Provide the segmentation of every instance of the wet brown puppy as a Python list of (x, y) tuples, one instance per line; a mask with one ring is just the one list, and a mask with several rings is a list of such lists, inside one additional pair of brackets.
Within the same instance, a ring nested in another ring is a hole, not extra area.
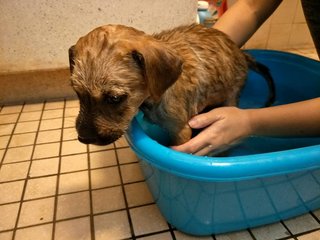
[[(192, 131), (188, 124), (188, 120), (208, 107), (227, 106), (237, 105), (240, 92), (244, 85), (249, 67), (259, 72), (268, 71), (253, 61), (251, 57), (244, 53), (223, 33), (217, 30), (205, 28), (199, 25), (193, 25), (180, 27), (151, 36), (133, 28), (120, 25), (107, 25), (95, 29), (80, 39), (69, 51), (72, 86), (80, 99), (80, 112), (76, 122), (78, 137), (81, 142), (103, 145), (112, 143), (124, 134), (130, 122), (139, 109), (153, 122), (168, 130), (171, 138), (171, 144), (177, 145), (185, 142), (191, 138)], [(269, 87), (273, 88), (272, 82), (269, 78)], [(273, 98), (271, 93), (269, 101)]]

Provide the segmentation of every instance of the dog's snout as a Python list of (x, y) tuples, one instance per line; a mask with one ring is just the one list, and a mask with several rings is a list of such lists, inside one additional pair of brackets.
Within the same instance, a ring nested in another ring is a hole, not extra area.
[(81, 117), (78, 117), (76, 125), (76, 127), (78, 134), (78, 139), (81, 143), (88, 144), (93, 144), (97, 142), (98, 135), (96, 130), (95, 127), (90, 124), (90, 121), (87, 121)]
[(79, 135), (78, 138), (78, 139), (81, 143), (88, 144), (92, 144), (96, 143), (97, 139), (92, 137), (84, 137)]

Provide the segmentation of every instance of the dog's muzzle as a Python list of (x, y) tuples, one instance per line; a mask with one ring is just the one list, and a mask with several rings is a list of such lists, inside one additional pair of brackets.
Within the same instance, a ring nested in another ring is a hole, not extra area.
[(78, 135), (78, 139), (81, 143), (88, 144), (101, 145), (101, 146), (110, 144), (114, 142), (122, 136), (119, 134), (115, 135), (105, 136), (104, 137), (100, 136), (88, 136)]

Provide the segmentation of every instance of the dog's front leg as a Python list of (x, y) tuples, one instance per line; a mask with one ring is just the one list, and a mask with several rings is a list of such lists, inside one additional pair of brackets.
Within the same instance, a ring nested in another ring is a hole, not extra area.
[(186, 142), (191, 139), (192, 135), (192, 130), (188, 124), (185, 124), (182, 128), (172, 129), (170, 131), (171, 141), (171, 145), (180, 145)]

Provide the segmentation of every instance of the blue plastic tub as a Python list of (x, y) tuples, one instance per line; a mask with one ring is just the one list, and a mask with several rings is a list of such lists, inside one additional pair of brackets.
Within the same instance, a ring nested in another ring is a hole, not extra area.
[[(199, 157), (174, 151), (162, 145), (166, 140), (166, 133), (156, 126), (144, 121), (141, 112), (133, 121), (127, 134), (127, 138), (132, 148), (138, 156), (148, 185), (161, 212), (168, 222), (181, 231), (187, 233), (195, 235), (206, 235), (245, 229), (286, 219), (320, 208), (320, 138), (276, 138), (252, 137), (233, 149), (228, 157)], [(277, 99), (275, 104), (281, 104), (318, 97), (320, 96), (320, 62), (309, 59), (296, 55), (282, 52), (266, 50), (251, 50), (250, 52), (256, 59), (269, 67), (275, 80), (277, 92)], [(263, 78), (251, 72), (241, 98), (240, 105), (244, 108), (261, 106), (266, 98), (268, 91)]]

